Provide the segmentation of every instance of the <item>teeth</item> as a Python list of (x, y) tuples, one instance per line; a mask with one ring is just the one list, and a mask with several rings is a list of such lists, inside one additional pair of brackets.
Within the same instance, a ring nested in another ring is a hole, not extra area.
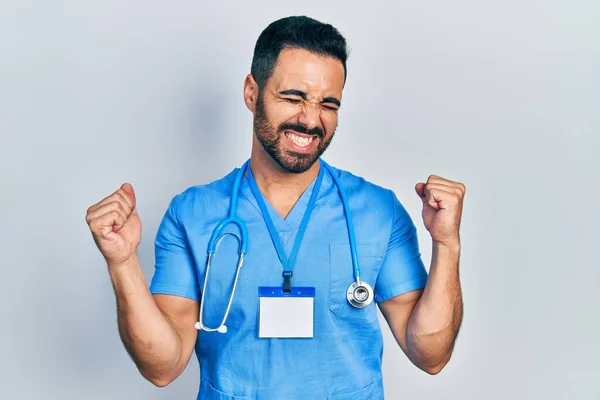
[(313, 138), (313, 137), (308, 138), (302, 137), (296, 135), (291, 133), (288, 133), (285, 135), (297, 145), (301, 147), (303, 147), (307, 146), (312, 142)]

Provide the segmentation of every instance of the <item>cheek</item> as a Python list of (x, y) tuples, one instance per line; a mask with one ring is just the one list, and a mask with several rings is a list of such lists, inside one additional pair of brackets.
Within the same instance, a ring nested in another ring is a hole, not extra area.
[(267, 116), (272, 125), (277, 128), (284, 123), (287, 123), (296, 121), (300, 111), (298, 105), (282, 103), (280, 104), (274, 105), (267, 110)]
[(337, 126), (338, 122), (338, 117), (337, 113), (329, 112), (324, 112), (321, 118), (325, 131), (328, 135), (333, 133)]

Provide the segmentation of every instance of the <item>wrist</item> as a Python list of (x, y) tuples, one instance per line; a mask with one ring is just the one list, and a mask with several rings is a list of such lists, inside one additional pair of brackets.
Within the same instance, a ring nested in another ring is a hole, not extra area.
[(133, 288), (138, 287), (139, 282), (146, 282), (136, 253), (124, 261), (116, 263), (114, 262), (108, 263), (108, 269), (111, 280), (116, 293), (117, 293), (117, 297), (124, 292), (130, 292)]
[(133, 269), (137, 265), (139, 265), (139, 260), (136, 252), (132, 253), (127, 259), (120, 261), (107, 261), (107, 265), (109, 270), (111, 274), (115, 272), (119, 272)]
[(433, 249), (434, 252), (453, 253), (460, 253), (461, 247), (460, 240), (456, 239), (458, 240), (454, 240), (446, 242), (440, 242), (434, 241), (432, 245)]

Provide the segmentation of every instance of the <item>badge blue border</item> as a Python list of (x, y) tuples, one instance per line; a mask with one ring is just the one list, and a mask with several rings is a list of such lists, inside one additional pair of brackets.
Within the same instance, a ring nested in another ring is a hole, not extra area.
[(258, 289), (259, 297), (311, 297), (315, 298), (315, 287), (292, 287), (290, 293), (283, 292), (283, 288), (280, 286), (275, 286), (273, 287), (259, 287)]

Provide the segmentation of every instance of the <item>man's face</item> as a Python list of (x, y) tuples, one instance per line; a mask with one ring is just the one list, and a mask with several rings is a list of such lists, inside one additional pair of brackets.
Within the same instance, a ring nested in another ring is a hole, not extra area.
[(254, 131), (258, 140), (269, 155), (285, 170), (292, 173), (302, 173), (309, 169), (325, 151), (333, 138), (338, 122), (338, 110), (340, 106), (344, 81), (344, 68), (340, 61), (330, 57), (323, 57), (302, 49), (285, 49), (280, 53), (277, 64), (272, 75), (258, 97), (254, 117)]

